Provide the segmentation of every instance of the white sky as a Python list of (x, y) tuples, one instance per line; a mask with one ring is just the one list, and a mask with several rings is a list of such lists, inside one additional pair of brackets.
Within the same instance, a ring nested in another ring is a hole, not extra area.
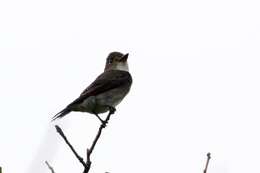
[(193, 1), (189, 0), (171, 1), (162, 0), (154, 1), (118, 1), (54, 0), (36, 1), (0, 0), (0, 78), (1, 82), (0, 95), (1, 110), (0, 123), (0, 163), (4, 173), (50, 173), (43, 161), (48, 160), (58, 173), (82, 172), (82, 167), (54, 129), (53, 124), (59, 124), (81, 155), (85, 157), (85, 151), (92, 141), (98, 127), (98, 121), (91, 114), (72, 113), (62, 120), (50, 124), (51, 117), (76, 98), (86, 86), (96, 78), (103, 70), (106, 56), (110, 51), (119, 51), (130, 54), (129, 59), (130, 70), (134, 79), (131, 92), (117, 108), (117, 112), (112, 118), (97, 145), (92, 156), (93, 163), (91, 172), (131, 173), (136, 172), (156, 172), (201, 173), (205, 164), (207, 151), (213, 153), (208, 173), (233, 173), (260, 172), (259, 162), (260, 148), (259, 126), (260, 83), (259, 79), (260, 71), (260, 1), (246, 0)]

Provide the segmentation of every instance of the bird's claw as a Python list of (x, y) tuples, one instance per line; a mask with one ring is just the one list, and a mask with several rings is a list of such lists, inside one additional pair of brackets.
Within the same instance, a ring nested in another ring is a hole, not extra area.
[(109, 112), (110, 114), (114, 114), (116, 110), (114, 107), (110, 106), (109, 107)]

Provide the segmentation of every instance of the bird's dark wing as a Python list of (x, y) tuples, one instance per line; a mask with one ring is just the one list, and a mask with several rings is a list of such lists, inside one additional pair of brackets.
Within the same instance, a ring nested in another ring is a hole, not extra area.
[(84, 90), (78, 98), (71, 103), (64, 109), (53, 117), (53, 120), (60, 118), (71, 112), (73, 107), (78, 104), (82, 103), (84, 100), (90, 96), (99, 95), (97, 94), (103, 93), (109, 90), (116, 88), (120, 86), (130, 86), (132, 82), (132, 78), (129, 72), (125, 71), (115, 70), (112, 70), (104, 72), (99, 76), (97, 77), (95, 81)]
[(111, 89), (116, 88), (120, 86), (127, 85), (131, 85), (132, 81), (132, 79), (130, 73), (126, 71), (116, 70), (111, 70), (103, 73), (99, 76), (97, 78), (94, 82), (81, 93), (80, 97), (95, 95), (105, 92)]
[(95, 81), (84, 90), (81, 94), (79, 98), (78, 98), (66, 107), (70, 107), (76, 104), (79, 104), (84, 101), (87, 97), (100, 94), (112, 89), (119, 87), (119, 86), (128, 85), (130, 86), (132, 82), (132, 78), (129, 72), (125, 71), (115, 70), (112, 70), (105, 72), (98, 76)]

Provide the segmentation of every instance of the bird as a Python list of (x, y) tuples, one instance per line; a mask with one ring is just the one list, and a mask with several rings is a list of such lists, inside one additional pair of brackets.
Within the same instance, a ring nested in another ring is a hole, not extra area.
[(55, 115), (52, 119), (52, 121), (63, 117), (73, 111), (76, 112), (86, 112), (95, 115), (103, 124), (104, 122), (99, 114), (109, 111), (112, 115), (115, 111), (117, 106), (124, 98), (129, 92), (132, 84), (132, 77), (129, 71), (128, 62), (127, 62), (129, 53), (123, 54), (120, 52), (111, 52), (107, 57), (104, 72), (99, 75), (80, 95), (80, 96)]

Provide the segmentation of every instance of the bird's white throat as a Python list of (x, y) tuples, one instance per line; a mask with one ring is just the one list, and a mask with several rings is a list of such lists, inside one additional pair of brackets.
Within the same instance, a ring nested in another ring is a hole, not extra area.
[(122, 62), (118, 63), (117, 62), (116, 69), (116, 70), (129, 71), (128, 64), (127, 62), (121, 63)]
[(105, 69), (107, 71), (112, 70), (116, 70), (127, 71), (128, 72), (129, 71), (128, 64), (127, 62), (120, 62), (113, 64), (109, 67)]

